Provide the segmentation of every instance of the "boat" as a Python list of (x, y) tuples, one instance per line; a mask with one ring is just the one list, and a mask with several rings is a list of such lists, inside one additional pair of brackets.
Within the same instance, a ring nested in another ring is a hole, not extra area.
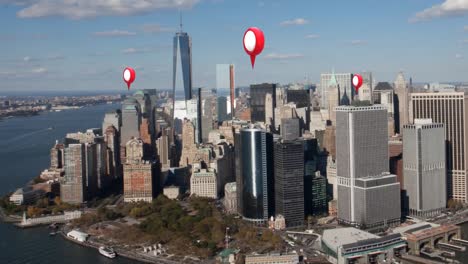
[(49, 236), (54, 236), (58, 233), (56, 232), (51, 232), (50, 231)]
[(116, 253), (115, 252), (112, 248), (108, 247), (101, 246), (100, 248), (99, 246), (99, 252), (100, 254), (109, 258), (114, 258), (116, 257)]

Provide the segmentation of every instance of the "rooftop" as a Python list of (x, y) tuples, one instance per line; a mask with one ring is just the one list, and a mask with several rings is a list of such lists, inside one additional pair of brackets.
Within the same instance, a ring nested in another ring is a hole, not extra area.
[(348, 244), (354, 243), (368, 239), (379, 238), (379, 236), (351, 227), (347, 227), (349, 228), (345, 228), (329, 229), (324, 231), (322, 240), (333, 250), (336, 252), (338, 251), (338, 247)]

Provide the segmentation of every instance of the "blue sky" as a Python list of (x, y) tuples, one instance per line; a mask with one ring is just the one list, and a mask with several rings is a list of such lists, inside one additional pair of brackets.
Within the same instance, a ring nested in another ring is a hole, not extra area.
[[(241, 86), (261, 82), (302, 82), (306, 77), (313, 82), (319, 82), (320, 72), (329, 72), (333, 66), (337, 72), (372, 71), (377, 81), (393, 81), (398, 71), (402, 70), (416, 82), (449, 81), (468, 81), (468, 0), (401, 0), (383, 1), (370, 0), (342, 1), (337, 0), (317, 1), (306, 0), (300, 1), (275, 0), (271, 1), (233, 0), (124, 0), (117, 1), (87, 0), (0, 0), (0, 22), (2, 26), (0, 33), (0, 90), (110, 90), (127, 89), (121, 77), (124, 66), (134, 66), (138, 76), (132, 87), (136, 89), (145, 88), (167, 89), (171, 87), (172, 38), (179, 25), (179, 9), (183, 12), (184, 29), (192, 38), (194, 87), (215, 87), (216, 63), (232, 63), (236, 65), (236, 84)], [(265, 48), (256, 61), (255, 69), (251, 70), (250, 61), (242, 46), (243, 33), (250, 26), (257, 26), (263, 30), (266, 40)]]

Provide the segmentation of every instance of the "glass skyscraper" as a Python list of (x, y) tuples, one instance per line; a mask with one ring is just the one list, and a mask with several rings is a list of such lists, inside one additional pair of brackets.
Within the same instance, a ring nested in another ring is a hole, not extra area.
[(176, 77), (178, 54), (180, 54), (182, 73), (182, 78), (183, 82), (185, 99), (186, 101), (192, 99), (192, 71), (191, 48), (191, 39), (189, 35), (181, 30), (181, 31), (176, 33), (174, 37), (173, 50), (173, 94), (175, 100)]

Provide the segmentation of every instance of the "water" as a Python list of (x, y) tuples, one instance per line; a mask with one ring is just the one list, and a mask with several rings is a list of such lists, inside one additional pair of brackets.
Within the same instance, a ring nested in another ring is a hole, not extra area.
[[(75, 110), (68, 110), (60, 112), (44, 112), (38, 116), (14, 118), (0, 121), (0, 194), (2, 195), (12, 191), (28, 182), (32, 178), (38, 176), (40, 172), (49, 167), (49, 151), (56, 139), (60, 140), (69, 132), (83, 131), (88, 128), (101, 127), (105, 112), (121, 107), (118, 104), (93, 106)], [(67, 241), (58, 236), (52, 237), (48, 236), (49, 230), (45, 227), (40, 227), (22, 230), (11, 225), (0, 222), (0, 264), (7, 263), (13, 264), (26, 263), (72, 263), (138, 263), (121, 257), (111, 260), (101, 255), (94, 249), (86, 248)], [(54, 127), (54, 130), (49, 130), (48, 127)]]

